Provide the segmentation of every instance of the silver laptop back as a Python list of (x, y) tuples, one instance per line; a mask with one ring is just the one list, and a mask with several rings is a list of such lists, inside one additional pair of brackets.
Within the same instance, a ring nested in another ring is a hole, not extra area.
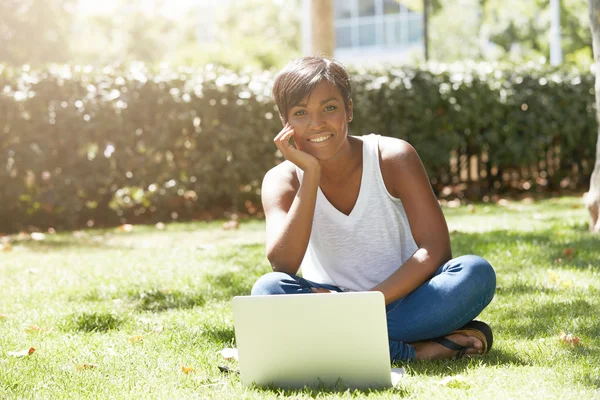
[(244, 385), (251, 385), (296, 388), (319, 385), (358, 388), (378, 388), (391, 386), (390, 361), (384, 298), (381, 292), (356, 292), (352, 293), (257, 296), (238, 296), (233, 299), (233, 313), (241, 379)]

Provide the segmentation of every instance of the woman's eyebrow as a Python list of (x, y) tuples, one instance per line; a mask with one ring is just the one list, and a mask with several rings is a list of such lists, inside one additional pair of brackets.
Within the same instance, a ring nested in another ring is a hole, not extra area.
[[(339, 102), (339, 99), (333, 96), (319, 102), (321, 106), (328, 102), (334, 100)], [(307, 107), (307, 104), (305, 103), (299, 103), (292, 107)]]

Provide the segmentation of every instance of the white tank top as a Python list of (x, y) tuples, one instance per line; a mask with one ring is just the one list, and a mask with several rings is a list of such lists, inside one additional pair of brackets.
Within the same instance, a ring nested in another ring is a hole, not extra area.
[[(311, 235), (306, 253), (301, 265), (302, 276), (310, 281), (334, 285), (348, 291), (361, 291), (368, 290), (385, 280), (416, 252), (418, 248), (412, 235), (407, 217), (401, 200), (390, 195), (384, 183), (379, 163), (379, 135), (372, 134), (358, 138), (363, 141), (363, 169), (360, 190), (356, 203), (350, 214), (346, 215), (335, 208), (326, 198), (319, 187), (318, 190)], [(296, 167), (299, 181), (302, 182), (303, 171)]]

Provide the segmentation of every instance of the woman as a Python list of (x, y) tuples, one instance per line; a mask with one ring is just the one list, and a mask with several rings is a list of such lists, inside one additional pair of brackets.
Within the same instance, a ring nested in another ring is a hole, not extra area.
[[(335, 60), (319, 57), (305, 57), (289, 64), (276, 77), (273, 92), (284, 127), (273, 141), (287, 160), (269, 171), (263, 179), (262, 200), (266, 218), (266, 249), (273, 271), (260, 278), (252, 289), (252, 295), (379, 290), (385, 298), (391, 360), (434, 359), (486, 353), (492, 345), (491, 329), (484, 323), (472, 320), (489, 304), (495, 292), (495, 272), (488, 262), (477, 256), (452, 257), (448, 228), (423, 166), (414, 148), (403, 140), (375, 135), (357, 137), (348, 135), (348, 125), (353, 115), (350, 81), (345, 68)], [(303, 277), (296, 276), (301, 266)]]

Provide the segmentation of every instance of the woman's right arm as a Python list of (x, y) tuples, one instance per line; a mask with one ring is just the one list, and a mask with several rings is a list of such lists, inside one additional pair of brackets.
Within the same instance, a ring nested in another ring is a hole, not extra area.
[(267, 257), (274, 271), (285, 272), (291, 274), (296, 274), (304, 257), (310, 238), (320, 176), (320, 170), (305, 171), (301, 185), (296, 192), (293, 182), (293, 177), (289, 168), (274, 168), (265, 175), (262, 187), (262, 202), (266, 218), (266, 249)]
[[(289, 162), (281, 164), (268, 172), (264, 177), (261, 191), (262, 203), (266, 219), (266, 249), (267, 257), (274, 271), (296, 274), (305, 255), (311, 233), (318, 186), (320, 181), (320, 165), (317, 159), (303, 151), (299, 150), (289, 143), (294, 134), (294, 130), (287, 124), (274, 140), (275, 144)], [(294, 164), (303, 170), (303, 178), (298, 188)]]

